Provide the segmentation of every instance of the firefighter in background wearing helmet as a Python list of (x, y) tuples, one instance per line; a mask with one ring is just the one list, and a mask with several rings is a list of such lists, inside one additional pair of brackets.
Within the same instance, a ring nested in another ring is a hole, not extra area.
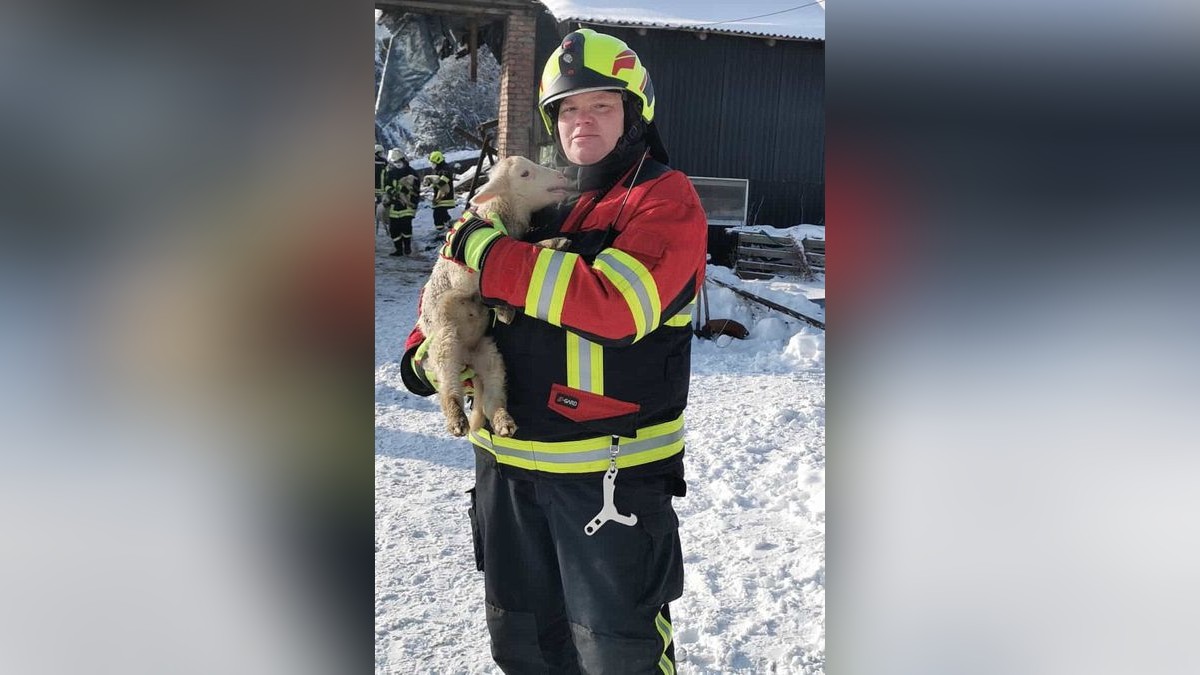
[(386, 170), (387, 164), (384, 154), (384, 147), (377, 143), (374, 146), (374, 169), (375, 187), (376, 225), (377, 231), (387, 218), (385, 208), (381, 205), (384, 189), (384, 174)]
[[(706, 216), (686, 175), (672, 168), (656, 128), (654, 86), (638, 55), (619, 39), (584, 28), (567, 35), (545, 64), (540, 83), (538, 109), (578, 189), (577, 198), (535, 214), (540, 238), (558, 236), (571, 240), (567, 250), (548, 249), (507, 237), (502, 223), (487, 214), (465, 214), (448, 233), (441, 254), (477, 272), (484, 304), (517, 308), (512, 324), (494, 323), (491, 332), (508, 370), (508, 409), (519, 427), (512, 438), (495, 436), (488, 425), (471, 433), (477, 475), (470, 506), (478, 569), (483, 570), (487, 620), (494, 659), (505, 673), (675, 673), (670, 604), (683, 594), (682, 554), (672, 497), (683, 497), (684, 412), (690, 375), (691, 313), (705, 276)], [(400, 368), (407, 388), (421, 396), (434, 393), (419, 357), (425, 337), (413, 330)]]
[(407, 160), (399, 148), (394, 148), (388, 152), (387, 161), (388, 165), (384, 176), (385, 194), (384, 199), (389, 209), (389, 234), (396, 249), (388, 255), (402, 256), (411, 254), (412, 223), (419, 198), (416, 173), (408, 164)]
[(441, 151), (435, 150), (428, 156), (433, 171), (425, 176), (422, 185), (432, 188), (432, 200), (434, 224), (436, 233), (444, 233), (447, 225), (450, 221), (449, 209), (456, 206), (453, 190), (454, 173), (452, 167), (446, 163), (444, 155)]

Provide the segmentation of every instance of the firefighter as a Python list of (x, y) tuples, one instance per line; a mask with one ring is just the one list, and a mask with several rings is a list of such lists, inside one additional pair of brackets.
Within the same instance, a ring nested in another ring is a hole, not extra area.
[[(705, 275), (706, 216), (686, 175), (672, 168), (655, 126), (655, 92), (641, 59), (620, 39), (584, 28), (567, 35), (545, 65), (540, 81), (538, 109), (580, 193), (575, 199), (538, 213), (539, 237), (562, 236), (572, 242), (565, 251), (543, 248), (507, 237), (503, 225), (487, 214), (465, 214), (448, 233), (441, 254), (477, 272), (484, 304), (517, 308), (512, 324), (493, 322), (492, 334), (508, 371), (508, 409), (519, 427), (511, 439), (492, 434), (490, 425), (469, 433), (477, 467), (469, 506), (477, 565), (484, 575), (486, 614), (494, 660), (505, 673), (675, 673), (670, 604), (682, 595), (683, 571), (677, 518), (671, 499), (685, 495), (683, 412), (687, 403), (690, 370), (691, 314)], [(434, 393), (436, 385), (422, 367), (425, 337), (413, 330), (400, 367), (407, 389), (422, 396)]]
[(384, 175), (384, 201), (388, 204), (389, 234), (396, 249), (389, 256), (403, 256), (411, 254), (412, 223), (419, 196), (417, 186), (417, 174), (408, 164), (407, 159), (399, 148), (394, 148), (388, 152), (387, 161), (388, 165)]
[(377, 143), (374, 146), (374, 172), (375, 186), (376, 228), (378, 229), (386, 219), (386, 213), (381, 203), (384, 190), (384, 174), (386, 170), (387, 164), (384, 154), (384, 147)]
[(422, 185), (432, 188), (432, 202), (435, 233), (444, 233), (447, 225), (450, 221), (449, 209), (456, 206), (453, 188), (454, 173), (452, 167), (446, 163), (444, 155), (440, 150), (435, 150), (428, 156), (433, 171), (425, 176)]

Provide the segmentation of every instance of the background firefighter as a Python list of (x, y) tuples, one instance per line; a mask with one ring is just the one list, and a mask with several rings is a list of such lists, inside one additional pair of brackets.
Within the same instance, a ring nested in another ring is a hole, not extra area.
[(432, 172), (425, 177), (422, 184), (431, 188), (434, 225), (436, 233), (444, 233), (447, 225), (452, 220), (448, 211), (456, 205), (453, 189), (454, 172), (452, 167), (445, 161), (444, 153), (435, 149), (428, 157), (432, 167)]
[(388, 204), (389, 234), (395, 247), (390, 256), (411, 255), (412, 223), (419, 197), (416, 172), (409, 166), (401, 150), (394, 148), (388, 152), (388, 166), (384, 176), (385, 192), (384, 201)]
[(377, 230), (387, 219), (386, 212), (381, 203), (384, 191), (384, 178), (387, 166), (387, 162), (384, 153), (384, 147), (378, 143), (374, 145), (374, 202), (376, 209), (376, 213), (375, 217)]

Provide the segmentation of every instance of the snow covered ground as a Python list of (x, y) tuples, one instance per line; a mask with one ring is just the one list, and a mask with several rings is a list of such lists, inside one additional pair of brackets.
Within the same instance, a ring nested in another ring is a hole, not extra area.
[[(709, 308), (712, 318), (732, 318), (751, 328), (748, 340), (695, 341), (687, 426), (688, 496), (676, 500), (685, 560), (685, 593), (672, 607), (680, 672), (689, 674), (746, 673), (824, 673), (825, 475), (825, 334), (802, 322), (744, 301), (728, 290), (709, 283)], [(436, 402), (407, 393), (397, 369), (405, 339), (414, 322), (417, 296), (437, 251), (431, 249), (411, 258), (390, 258), (391, 240), (378, 233), (376, 263), (376, 674), (499, 673), (491, 660), (482, 609), (483, 582), (473, 563), (466, 494), (474, 480), (469, 444), (446, 434)], [(805, 298), (824, 297), (823, 279), (806, 285), (789, 280), (740, 281), (725, 268), (709, 266), (709, 274), (823, 321), (824, 310)], [(432, 241), (432, 215), (426, 203), (414, 222), (416, 250)]]

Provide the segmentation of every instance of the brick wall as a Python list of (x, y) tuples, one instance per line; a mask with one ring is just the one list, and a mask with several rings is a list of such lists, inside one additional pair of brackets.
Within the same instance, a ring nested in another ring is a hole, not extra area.
[(536, 17), (532, 14), (509, 14), (506, 23), (506, 31), (501, 68), (501, 86), (498, 119), (498, 149), (501, 156), (521, 155), (534, 160), (531, 135), (536, 94), (536, 78), (534, 61)]

